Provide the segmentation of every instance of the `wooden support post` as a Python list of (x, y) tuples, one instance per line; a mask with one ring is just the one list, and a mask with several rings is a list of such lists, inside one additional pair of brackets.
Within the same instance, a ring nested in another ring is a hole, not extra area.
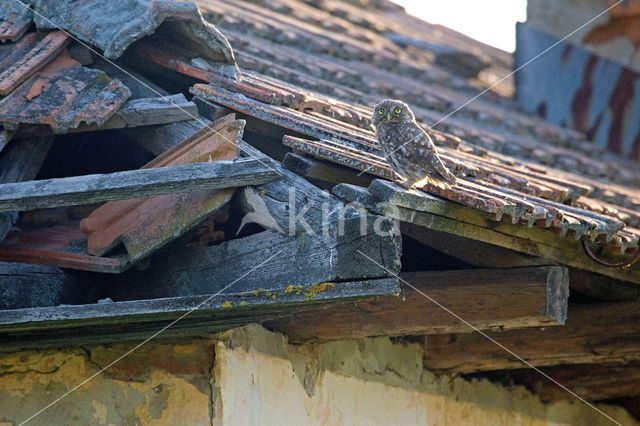
[[(627, 302), (625, 303), (612, 303), (570, 304), (566, 324), (561, 327), (536, 328), (523, 330), (511, 330), (500, 333), (487, 332), (488, 335), (535, 366), (567, 364), (625, 363), (634, 360), (640, 360), (640, 302)], [(478, 333), (470, 334), (430, 335), (425, 337), (425, 367), (436, 370), (464, 373), (482, 371), (521, 368), (526, 366), (493, 342)]]
[(400, 277), (428, 296), (427, 297), (403, 283), (401, 297), (391, 296), (355, 303), (335, 305), (330, 307), (297, 313), (287, 318), (270, 321), (265, 326), (286, 333), (291, 341), (346, 339), (386, 335), (391, 336), (414, 334), (461, 332), (468, 333), (473, 331), (470, 327), (429, 299), (431, 298), (480, 329), (499, 328), (503, 329), (559, 325), (565, 321), (568, 296), (568, 275), (565, 268), (553, 266), (522, 268), (400, 273)]

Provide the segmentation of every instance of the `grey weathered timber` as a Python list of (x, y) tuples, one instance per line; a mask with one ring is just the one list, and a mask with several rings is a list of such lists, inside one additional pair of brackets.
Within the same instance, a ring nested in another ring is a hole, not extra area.
[(5, 184), (0, 185), (0, 210), (29, 210), (83, 204), (90, 204), (114, 200), (210, 189), (228, 188), (262, 184), (278, 179), (278, 173), (264, 163), (249, 159), (242, 159), (235, 161), (200, 162), (174, 166), (144, 169), (100, 175), (92, 175)]
[[(583, 364), (626, 363), (640, 360), (640, 302), (627, 302), (625, 303), (573, 303), (568, 306), (567, 322), (561, 327), (532, 328), (499, 332), (486, 332), (489, 336), (514, 352), (534, 366), (544, 366), (566, 364)], [(425, 337), (425, 351), (424, 366), (430, 369), (464, 373), (529, 367), (490, 340), (478, 333), (449, 335), (429, 335)]]
[(215, 27), (204, 20), (196, 4), (192, 2), (160, 2), (149, 0), (114, 0), (107, 3), (96, 0), (88, 0), (78, 4), (73, 0), (60, 0), (54, 2), (44, 1), (35, 3), (34, 20), (39, 29), (53, 29), (60, 26), (82, 40), (101, 49), (107, 58), (114, 59), (120, 57), (131, 44), (144, 37), (165, 38), (167, 43), (177, 39), (181, 41), (183, 49), (199, 53), (202, 57), (229, 64), (235, 64), (233, 52), (227, 40)]
[(388, 296), (356, 303), (340, 304), (297, 313), (288, 317), (267, 322), (265, 326), (285, 333), (291, 341), (320, 341), (378, 336), (388, 336), (449, 333), (455, 332), (469, 333), (474, 330), (434, 302), (441, 304), (479, 329), (499, 328), (504, 329), (561, 325), (566, 319), (569, 292), (567, 269), (555, 266), (525, 268), (461, 270), (401, 273), (402, 297)]
[[(360, 219), (346, 220), (342, 236), (336, 229), (329, 230), (326, 235), (301, 234), (290, 236), (269, 230), (243, 238), (227, 241), (215, 246), (201, 247), (182, 247), (178, 250), (168, 247), (158, 252), (150, 260), (149, 267), (142, 271), (128, 271), (114, 278), (120, 284), (113, 287), (115, 299), (128, 300), (214, 293), (232, 283), (231, 291), (249, 291), (261, 288), (268, 290), (283, 289), (289, 286), (306, 286), (320, 283), (388, 277), (400, 270), (400, 237), (389, 233), (378, 235), (374, 230), (374, 216), (361, 232)], [(362, 252), (384, 266), (386, 270), (364, 260), (358, 251)], [(135, 286), (127, 285), (134, 282)]]
[[(50, 136), (41, 138), (30, 138), (12, 142), (7, 148), (0, 153), (0, 184), (12, 182), (19, 182), (35, 178), (41, 167), (53, 140)], [(9, 211), (5, 212), (0, 212), (0, 241), (2, 241), (13, 225), (17, 221), (18, 215), (16, 211)]]
[(397, 294), (399, 290), (398, 280), (394, 278), (334, 283), (336, 286), (314, 287), (305, 286), (301, 291), (274, 290), (270, 292), (262, 291), (239, 293), (232, 288), (218, 295), (185, 296), (151, 300), (125, 301), (78, 305), (0, 311), (0, 352), (30, 348), (39, 348), (58, 345), (64, 340), (65, 345), (103, 343), (116, 341), (139, 340), (146, 338), (182, 316), (182, 318), (162, 333), (161, 337), (184, 336), (185, 332), (190, 334), (216, 332), (290, 314), (299, 310), (342, 301), (353, 301), (386, 295)]
[(564, 238), (558, 238), (557, 234), (541, 228), (529, 228), (515, 224), (494, 221), (479, 214), (472, 209), (461, 206), (462, 210), (448, 216), (415, 210), (381, 201), (367, 189), (347, 184), (340, 184), (333, 188), (333, 193), (350, 202), (356, 202), (362, 205), (371, 213), (390, 217), (403, 222), (407, 222), (438, 231), (463, 237), (506, 248), (533, 256), (545, 258), (558, 263), (593, 272), (624, 281), (640, 284), (640, 271), (639, 267), (621, 268), (610, 268), (602, 266), (588, 258), (582, 249), (580, 241)]
[(55, 306), (64, 302), (69, 293), (77, 289), (78, 280), (75, 275), (68, 274), (56, 267), (9, 262), (0, 262), (0, 310), (16, 309), (46, 306)]

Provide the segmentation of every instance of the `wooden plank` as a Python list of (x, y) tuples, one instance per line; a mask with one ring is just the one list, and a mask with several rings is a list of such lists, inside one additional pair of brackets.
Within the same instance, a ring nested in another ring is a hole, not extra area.
[[(31, 138), (18, 141), (14, 141), (4, 150), (0, 154), (0, 184), (30, 180), (35, 178), (41, 167), (52, 143), (53, 139), (49, 137)], [(14, 211), (8, 212), (0, 212), (0, 241), (2, 241), (18, 218), (18, 213)]]
[[(193, 311), (162, 333), (162, 337), (182, 337), (186, 334), (213, 333), (268, 319), (286, 315), (292, 312), (342, 301), (352, 301), (397, 293), (400, 289), (396, 278), (383, 278), (370, 280), (341, 282), (320, 291), (318, 287), (305, 287), (302, 292), (288, 292), (284, 290), (272, 290), (269, 295), (264, 291), (238, 293), (232, 289), (219, 295), (207, 294), (196, 296), (183, 296), (159, 299), (23, 309), (0, 312), (0, 352), (59, 346), (62, 339), (67, 345), (96, 344), (134, 340), (140, 341), (179, 318), (189, 311)], [(225, 280), (224, 285), (230, 284), (231, 280)], [(316, 297), (308, 297), (309, 292)]]
[(89, 175), (5, 184), (0, 184), (0, 211), (17, 210), (21, 211), (74, 205), (99, 203), (107, 201), (204, 190), (221, 189), (263, 184), (278, 179), (278, 173), (263, 162), (250, 159), (240, 159), (235, 161), (201, 162), (172, 166), (136, 170), (106, 174)]
[[(563, 364), (627, 363), (633, 360), (640, 360), (640, 302), (627, 302), (625, 303), (596, 303), (570, 304), (566, 322), (564, 326), (505, 331), (500, 333), (487, 331), (488, 335), (535, 366), (543, 366)], [(463, 373), (480, 371), (510, 369), (526, 367), (523, 363), (485, 337), (477, 333), (470, 334), (440, 335), (430, 335), (425, 337), (425, 355), (424, 364), (426, 368)]]
[(621, 280), (640, 284), (640, 269), (637, 264), (629, 268), (608, 268), (600, 265), (588, 258), (582, 249), (580, 241), (558, 237), (558, 235), (540, 228), (529, 228), (514, 224), (492, 221), (487, 218), (477, 217), (477, 222), (471, 214), (464, 221), (435, 214), (413, 210), (379, 201), (368, 190), (350, 185), (338, 185), (333, 189), (333, 193), (348, 201), (354, 201), (363, 205), (368, 211), (435, 230), (468, 238), (513, 250), (533, 256), (545, 258), (563, 264)]
[[(159, 252), (150, 258), (149, 266), (143, 271), (130, 270), (118, 276), (117, 284), (113, 286), (112, 298), (119, 300), (127, 300), (172, 297), (179, 291), (181, 295), (206, 294), (220, 290), (225, 284), (242, 277), (233, 287), (234, 291), (250, 291), (260, 288), (271, 290), (330, 282), (388, 277), (400, 270), (400, 236), (387, 234), (382, 236), (375, 232), (372, 216), (367, 227), (362, 231), (360, 218), (345, 221), (342, 234), (333, 229), (325, 234), (312, 235), (308, 234), (286, 235), (270, 230), (242, 238), (227, 241), (217, 245), (202, 247), (183, 247), (179, 250), (168, 248)], [(362, 260), (358, 249), (386, 267), (391, 273)], [(278, 252), (274, 259), (261, 267), (258, 273), (244, 275), (253, 268)], [(126, 283), (136, 282), (134, 287)]]
[[(503, 329), (559, 325), (565, 322), (568, 296), (568, 273), (565, 268), (553, 266), (527, 268), (442, 271), (401, 273), (400, 278), (480, 329), (490, 329), (496, 327)], [(403, 290), (400, 297), (391, 296), (355, 303), (334, 305), (330, 307), (301, 312), (288, 317), (267, 322), (265, 326), (282, 332), (295, 342), (311, 340), (321, 341), (379, 336), (389, 336), (462, 332), (473, 332), (468, 326), (452, 315), (406, 284), (401, 284)]]

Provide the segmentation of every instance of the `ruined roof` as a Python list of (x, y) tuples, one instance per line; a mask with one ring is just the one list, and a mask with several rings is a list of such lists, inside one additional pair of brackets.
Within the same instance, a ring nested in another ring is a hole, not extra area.
[[(589, 307), (567, 302), (569, 290), (599, 300), (637, 300), (640, 264), (624, 265), (638, 250), (640, 231), (640, 164), (607, 152), (574, 131), (552, 125), (518, 109), (513, 99), (512, 56), (447, 29), (420, 21), (386, 0), (232, 0), (202, 0), (199, 12), (193, 4), (152, 1), (118, 1), (110, 3), (35, 2), (31, 13), (2, 4), (0, 60), (0, 124), (0, 293), (0, 341), (9, 348), (55, 344), (62, 339), (121, 339), (123, 327), (133, 337), (167, 324), (194, 308), (197, 312), (177, 330), (213, 331), (261, 320), (299, 340), (389, 335), (458, 333), (465, 327), (445, 312), (425, 308), (422, 296), (406, 292), (405, 279), (447, 302), (482, 329), (518, 329), (534, 327), (560, 330), (567, 317), (583, 318)], [(388, 96), (405, 100), (430, 132), (445, 163), (459, 179), (455, 187), (408, 191), (398, 186), (380, 151), (370, 122), (371, 106)], [(593, 336), (603, 334), (608, 323), (632, 325), (627, 316), (616, 318), (616, 303), (599, 308), (608, 316), (568, 349), (570, 362), (616, 362), (620, 358), (640, 360), (637, 336), (621, 326), (595, 355), (589, 348)], [(290, 217), (303, 210), (306, 229)], [(500, 83), (469, 104), (469, 100), (504, 77)], [(622, 313), (635, 312), (637, 302), (628, 301)], [(564, 342), (567, 331), (548, 331)], [(63, 30), (51, 28), (43, 17), (59, 23)], [(91, 24), (104, 16), (108, 29)], [(277, 255), (278, 262), (251, 273)], [(1, 192), (19, 187), (21, 197)], [(363, 252), (375, 265), (356, 256)], [(363, 229), (361, 219), (374, 219)]]

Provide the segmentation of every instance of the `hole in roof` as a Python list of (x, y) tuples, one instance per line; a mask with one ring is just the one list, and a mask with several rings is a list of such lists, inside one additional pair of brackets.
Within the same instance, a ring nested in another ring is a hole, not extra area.
[(69, 134), (56, 136), (50, 150), (36, 179), (58, 178), (91, 174), (108, 173), (138, 169), (152, 159), (152, 155), (136, 144), (127, 139), (123, 134), (115, 130), (100, 131)]

